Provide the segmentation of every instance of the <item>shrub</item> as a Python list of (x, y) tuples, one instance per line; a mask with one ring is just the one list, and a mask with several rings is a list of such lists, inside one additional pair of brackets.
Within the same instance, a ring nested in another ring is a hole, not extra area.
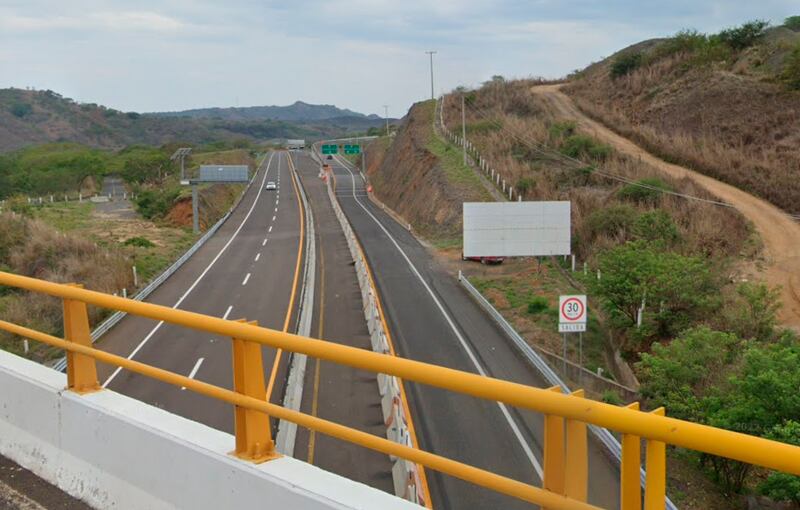
[(139, 212), (147, 219), (153, 219), (162, 218), (167, 215), (178, 196), (181, 190), (177, 189), (158, 189), (156, 190), (143, 190), (138, 193), (136, 199), (136, 205)]
[(671, 187), (661, 180), (657, 178), (646, 178), (638, 180), (634, 183), (625, 185), (617, 192), (617, 196), (621, 199), (628, 200), (639, 203), (655, 203), (661, 195), (663, 191), (672, 191)]
[(642, 53), (625, 53), (616, 57), (611, 66), (611, 77), (615, 79), (628, 74), (638, 68), (642, 62)]
[(613, 405), (622, 405), (623, 401), (617, 392), (613, 390), (605, 390), (601, 396), (601, 400), (605, 403)]
[(565, 121), (561, 122), (556, 122), (550, 125), (548, 132), (551, 138), (555, 140), (560, 139), (571, 136), (576, 133), (575, 132), (577, 125), (575, 121)]
[(800, 31), (800, 16), (790, 16), (785, 19), (783, 26), (790, 29), (794, 31)]
[(9, 110), (15, 117), (22, 118), (32, 112), (32, 106), (27, 103), (16, 102), (11, 105)]
[(746, 282), (738, 285), (736, 289), (736, 300), (727, 307), (726, 319), (730, 329), (742, 338), (764, 341), (773, 340), (776, 336), (777, 314), (782, 305), (780, 298), (780, 293), (778, 289), (771, 289), (763, 283), (756, 283)]
[(754, 45), (764, 34), (766, 29), (769, 25), (769, 22), (762, 20), (756, 20), (745, 23), (740, 26), (724, 30), (715, 36), (716, 39), (727, 45), (735, 51), (740, 51)]
[(146, 238), (140, 236), (136, 236), (128, 239), (123, 243), (124, 245), (145, 248), (151, 248), (155, 247), (155, 244)]
[(533, 189), (535, 183), (532, 178), (525, 177), (521, 178), (517, 181), (516, 187), (518, 191), (522, 194), (524, 194)]
[(800, 90), (800, 44), (794, 48), (790, 55), (788, 56), (781, 76), (784, 81), (791, 89)]
[(625, 240), (633, 225), (637, 218), (637, 213), (636, 209), (629, 205), (625, 204), (611, 206), (605, 209), (597, 210), (591, 213), (587, 219), (587, 225), (593, 238), (604, 235)]
[[(793, 502), (796, 507), (800, 507), (800, 477), (784, 473), (772, 473), (768, 477), (759, 487), (759, 492), (777, 501), (786, 501)], [(783, 424), (775, 427), (768, 436), (771, 439), (796, 446), (800, 446), (800, 422), (789, 420)]]
[(134, 120), (140, 118), (141, 115), (139, 113), (135, 112), (127, 112), (126, 114), (127, 118)]
[(678, 53), (689, 53), (697, 51), (703, 48), (708, 42), (708, 36), (695, 30), (686, 29), (679, 32), (659, 45), (656, 50), (657, 56), (666, 56)]
[(663, 242), (668, 245), (677, 241), (679, 237), (678, 229), (671, 217), (666, 211), (658, 209), (646, 212), (639, 216), (634, 223), (633, 228), (633, 233), (637, 238), (653, 242)]
[(602, 161), (606, 159), (611, 155), (612, 151), (611, 147), (598, 142), (593, 138), (587, 135), (574, 134), (565, 139), (560, 151), (566, 155), (573, 158), (589, 157), (593, 159)]
[(535, 296), (528, 302), (527, 306), (527, 310), (529, 314), (538, 314), (543, 312), (548, 309), (548, 301), (545, 297), (541, 296)]

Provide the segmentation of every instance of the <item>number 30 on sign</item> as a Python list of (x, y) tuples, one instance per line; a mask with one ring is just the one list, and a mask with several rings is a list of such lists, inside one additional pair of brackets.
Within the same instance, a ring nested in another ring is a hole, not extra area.
[(559, 307), (559, 332), (582, 332), (586, 331), (587, 315), (587, 299), (585, 295), (567, 295), (565, 296), (560, 296)]

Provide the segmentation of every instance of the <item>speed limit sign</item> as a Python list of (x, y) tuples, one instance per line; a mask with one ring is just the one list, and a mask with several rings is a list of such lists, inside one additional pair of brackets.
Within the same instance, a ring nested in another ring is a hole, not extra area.
[(587, 315), (587, 300), (585, 295), (567, 295), (565, 296), (560, 296), (559, 307), (559, 332), (582, 332), (586, 331)]

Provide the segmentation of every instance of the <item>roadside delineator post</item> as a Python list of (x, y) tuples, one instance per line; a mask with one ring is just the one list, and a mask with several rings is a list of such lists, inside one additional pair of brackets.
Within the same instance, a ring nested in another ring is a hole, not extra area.
[[(98, 381), (95, 358), (70, 351), (66, 351), (67, 367), (67, 388), (72, 391), (81, 394), (97, 391), (101, 389)], [(70, 299), (63, 299), (63, 320), (65, 341), (72, 342), (88, 347), (92, 347), (86, 303)], [(83, 288), (81, 284), (69, 284), (74, 287)]]
[[(235, 435), (236, 447), (233, 455), (241, 459), (256, 463), (260, 463), (280, 457), (276, 450), (271, 434), (269, 416), (264, 413), (235, 405)], [(234, 391), (243, 395), (262, 400), (266, 400), (266, 392), (261, 344), (248, 340), (232, 338)], [(246, 322), (252, 325), (257, 325), (257, 321), (247, 321), (241, 319), (237, 322)]]
[[(620, 486), (621, 510), (641, 510), (641, 482), (640, 478), (641, 460), (641, 438), (631, 434), (623, 434), (621, 442), (622, 449), (620, 473)], [(629, 409), (639, 411), (639, 402), (633, 402), (626, 407)]]

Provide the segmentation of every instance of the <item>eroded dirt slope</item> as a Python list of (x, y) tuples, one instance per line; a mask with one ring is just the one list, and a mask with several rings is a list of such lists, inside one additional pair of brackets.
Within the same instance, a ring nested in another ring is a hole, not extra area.
[(780, 209), (763, 199), (754, 196), (740, 189), (684, 167), (669, 163), (651, 154), (633, 142), (619, 135), (581, 112), (561, 89), (562, 85), (544, 85), (531, 88), (533, 92), (546, 99), (549, 105), (561, 116), (575, 120), (583, 130), (590, 132), (596, 137), (614, 146), (617, 150), (640, 160), (675, 178), (689, 177), (725, 202), (732, 204), (753, 224), (763, 241), (767, 263), (763, 276), (770, 285), (781, 286), (783, 306), (781, 318), (785, 325), (800, 329), (800, 283), (797, 278), (800, 273), (800, 225)]

